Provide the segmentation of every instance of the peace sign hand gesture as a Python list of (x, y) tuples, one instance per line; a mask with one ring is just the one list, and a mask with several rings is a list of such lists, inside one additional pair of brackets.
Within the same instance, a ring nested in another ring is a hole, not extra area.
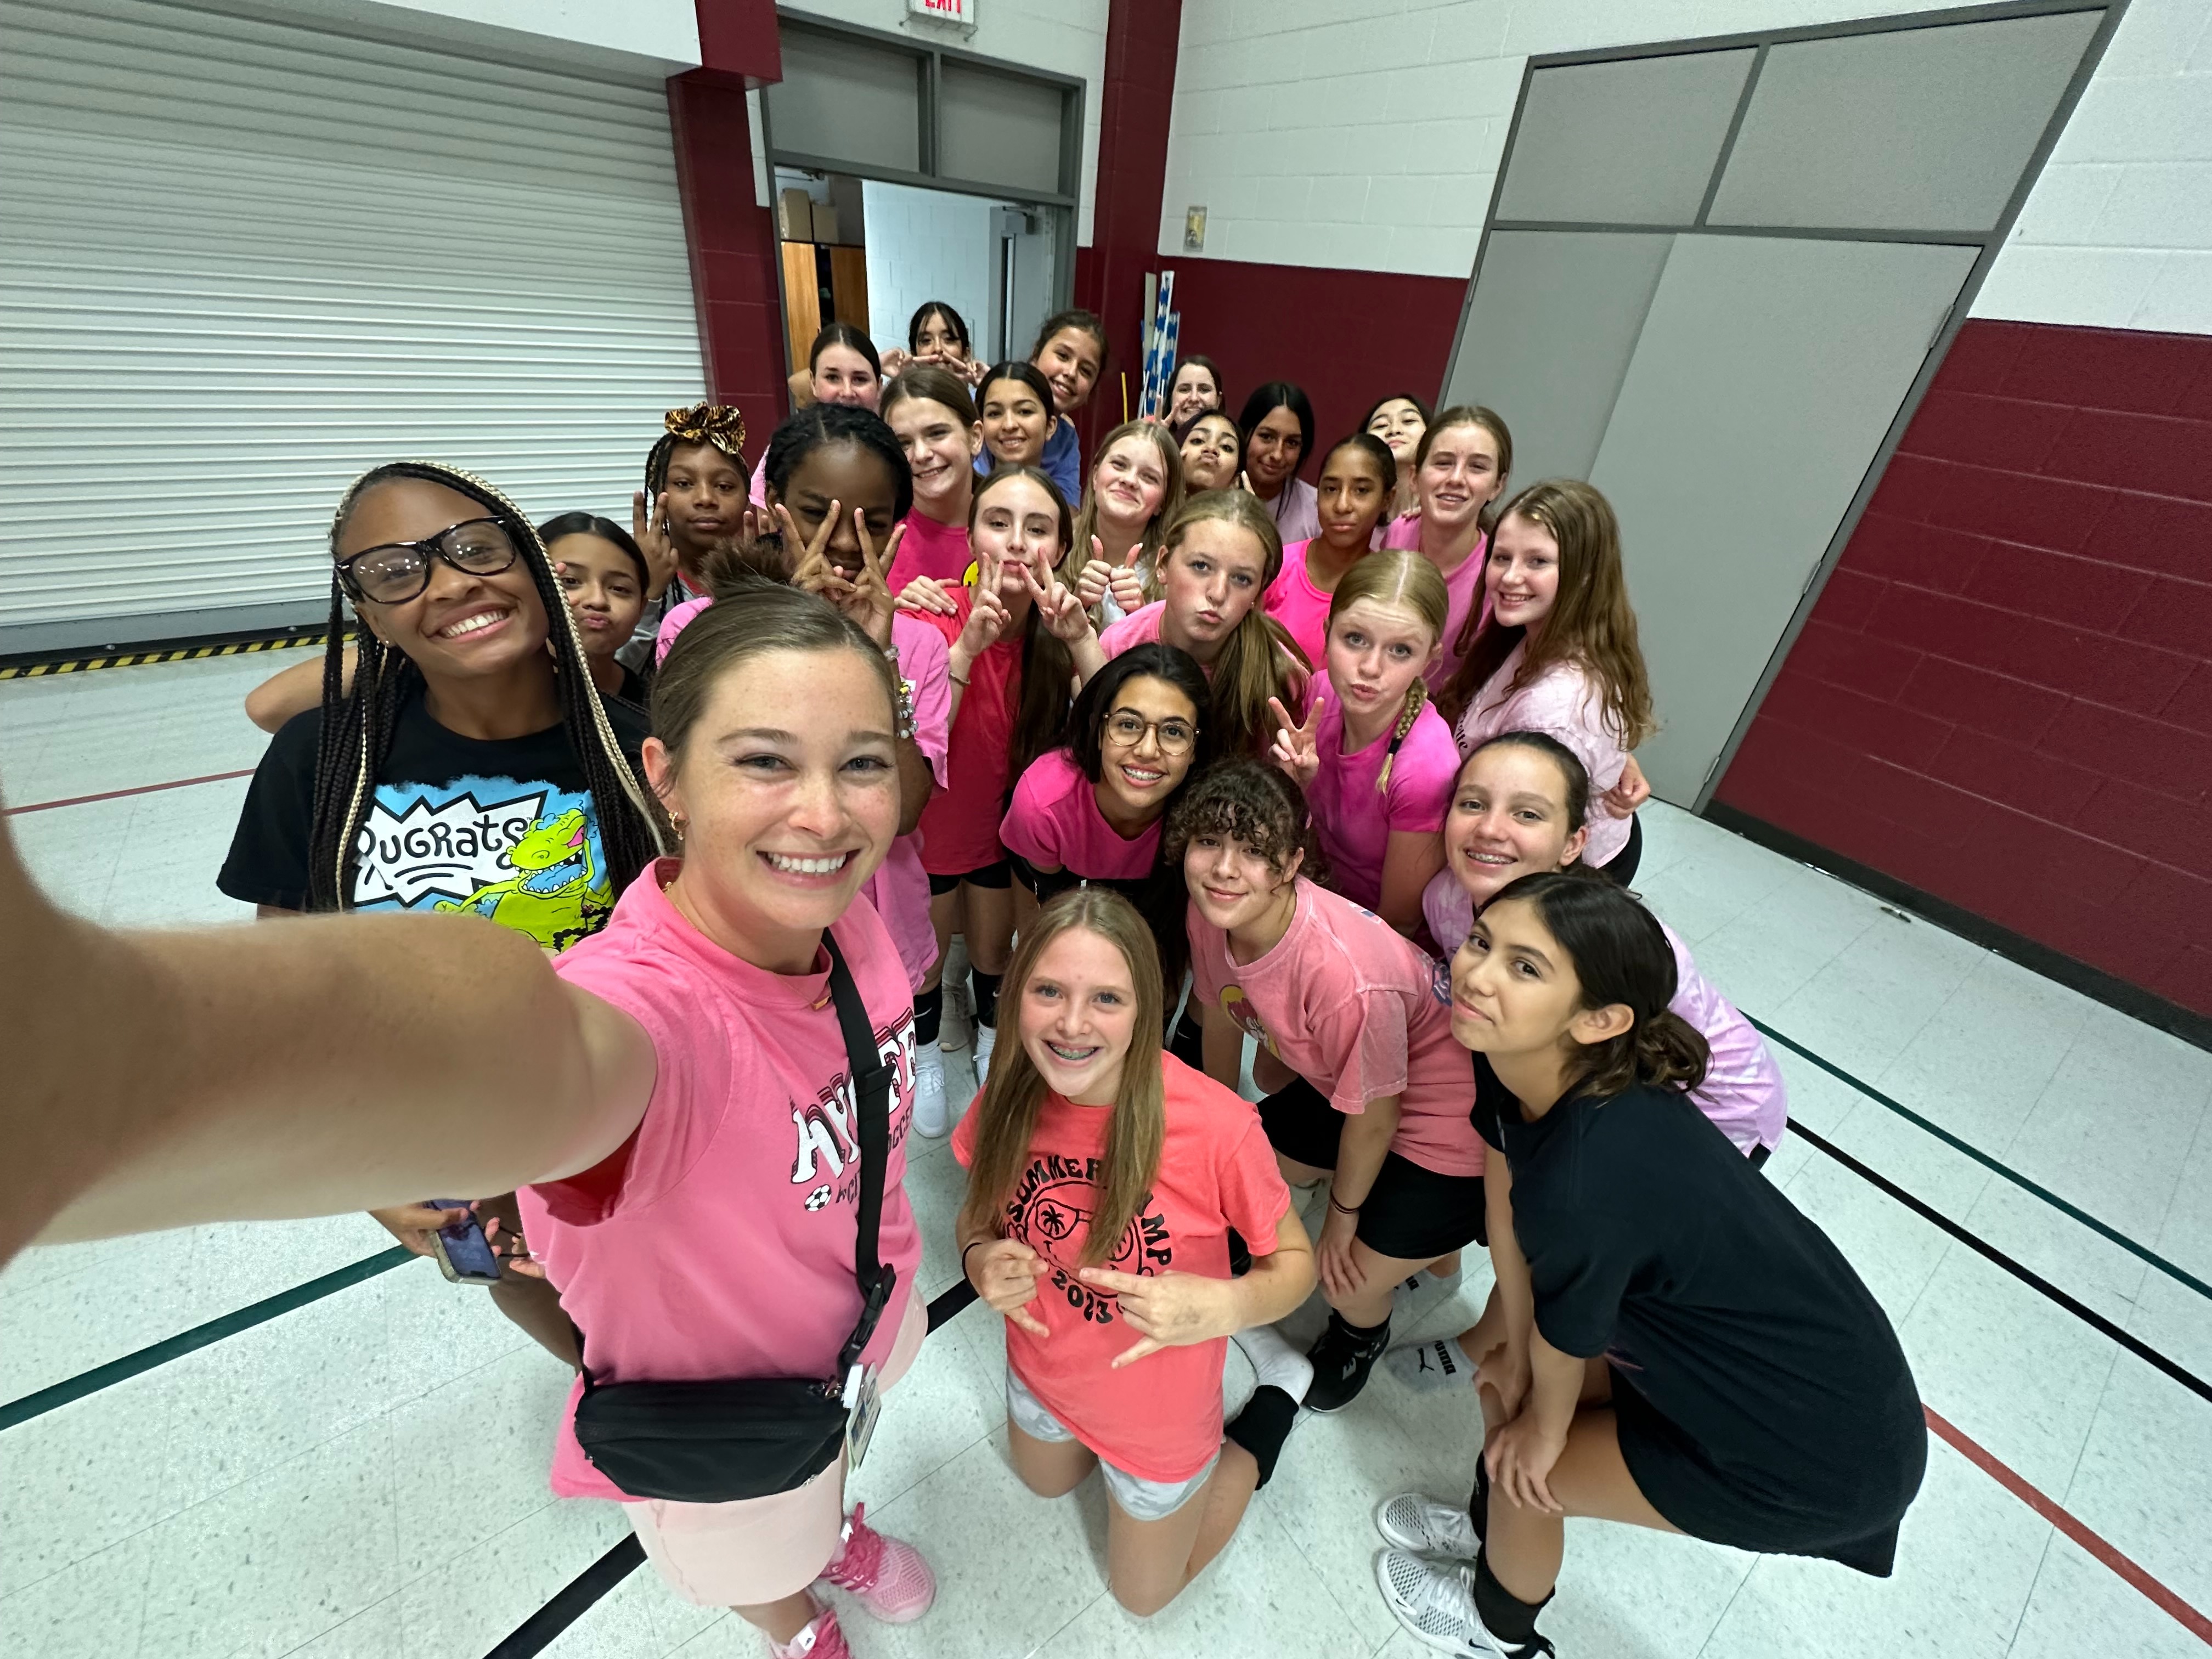
[(1279, 699), (1271, 697), (1268, 704), (1280, 727), (1273, 740), (1269, 757), (1303, 788), (1310, 787), (1318, 774), (1320, 761), (1317, 739), (1322, 700), (1316, 696), (1312, 701), (1304, 724), (1296, 723)]
[(1011, 612), (994, 587), (978, 583), (974, 590), (973, 608), (954, 647), (957, 667), (965, 667), (995, 643), (1012, 623)]
[(1239, 1328), (1235, 1291), (1231, 1281), (1172, 1270), (1155, 1275), (1137, 1275), (1102, 1268), (1083, 1268), (1077, 1275), (1087, 1286), (1116, 1295), (1122, 1320), (1143, 1339), (1110, 1361), (1110, 1368), (1117, 1370), (1167, 1347), (1193, 1345), (1230, 1334)]
[[(801, 549), (790, 576), (793, 586), (824, 598), (863, 629), (879, 647), (889, 647), (894, 605), (884, 576), (884, 562), (878, 559), (866, 529), (864, 512), (856, 507), (853, 516), (862, 554), (860, 569), (852, 578), (840, 574), (828, 555), (828, 546), (836, 529), (842, 504), (835, 501), (811, 538), (802, 538), (787, 509), (780, 502), (774, 508), (783, 526), (787, 546)], [(903, 534), (903, 526), (896, 526), (884, 550), (884, 559), (893, 555)]]
[(665, 491), (657, 496), (653, 510), (649, 512), (645, 491), (635, 491), (633, 497), (633, 538), (647, 563), (646, 599), (657, 601), (678, 571), (678, 561), (667, 532), (667, 496)]
[(1094, 631), (1086, 609), (1077, 594), (1062, 583), (1040, 555), (1035, 563), (1025, 562), (1019, 567), (1033, 604), (1048, 631), (1066, 644), (1074, 645)]

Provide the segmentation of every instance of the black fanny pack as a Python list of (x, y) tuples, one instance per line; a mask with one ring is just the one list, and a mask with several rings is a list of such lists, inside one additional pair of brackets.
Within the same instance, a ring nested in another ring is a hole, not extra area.
[(838, 1458), (848, 1429), (848, 1394), (856, 1382), (856, 1368), (891, 1295), (896, 1274), (877, 1258), (893, 1067), (882, 1062), (856, 984), (827, 930), (822, 939), (830, 959), (830, 983), (846, 1047), (859, 1122), (861, 1172), (854, 1270), (863, 1305), (831, 1378), (765, 1378), (704, 1382), (594, 1383), (587, 1368), (574, 1419), (575, 1434), (588, 1460), (621, 1491), (635, 1498), (710, 1503), (755, 1498), (793, 1489), (820, 1474)]

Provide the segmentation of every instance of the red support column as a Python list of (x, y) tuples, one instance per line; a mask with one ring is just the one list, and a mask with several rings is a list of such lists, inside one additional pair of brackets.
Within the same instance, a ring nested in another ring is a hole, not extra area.
[(1162, 264), (1157, 252), (1179, 41), (1181, 0), (1111, 0), (1103, 93), (1091, 246), (1078, 251), (1074, 285), (1075, 302), (1097, 312), (1106, 322), (1112, 356), (1082, 427), (1086, 453), (1121, 417), (1121, 374), (1128, 374), (1133, 412), (1142, 366), (1144, 276)]

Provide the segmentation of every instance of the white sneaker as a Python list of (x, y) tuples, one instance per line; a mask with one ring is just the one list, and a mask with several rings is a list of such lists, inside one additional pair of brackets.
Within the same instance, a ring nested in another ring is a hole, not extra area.
[(935, 1044), (923, 1043), (915, 1046), (913, 1100), (913, 1125), (917, 1133), (927, 1139), (939, 1139), (949, 1132), (943, 1054)]
[(974, 1063), (977, 1085), (980, 1090), (988, 1081), (990, 1064), (995, 1044), (995, 1028), (979, 1024), (975, 1025), (975, 1048)]
[(1313, 1377), (1314, 1369), (1310, 1360), (1292, 1346), (1273, 1326), (1262, 1325), (1248, 1328), (1232, 1334), (1231, 1340), (1254, 1367), (1256, 1385), (1279, 1387), (1296, 1403), (1302, 1402)]
[(1474, 1565), (1462, 1562), (1437, 1563), (1398, 1549), (1379, 1551), (1375, 1559), (1376, 1577), (1383, 1598), (1403, 1628), (1430, 1648), (1465, 1659), (1533, 1659), (1555, 1651), (1541, 1636), (1530, 1644), (1509, 1644), (1492, 1635), (1484, 1626), (1475, 1608), (1473, 1595)]
[(1374, 1517), (1377, 1531), (1386, 1541), (1398, 1550), (1423, 1556), (1443, 1557), (1472, 1562), (1480, 1552), (1480, 1541), (1466, 1508), (1443, 1503), (1418, 1492), (1407, 1492), (1389, 1498), (1378, 1507)]

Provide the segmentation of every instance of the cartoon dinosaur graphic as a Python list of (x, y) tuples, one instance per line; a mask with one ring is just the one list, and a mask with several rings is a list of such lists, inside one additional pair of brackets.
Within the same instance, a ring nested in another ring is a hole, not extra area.
[(483, 886), (459, 904), (441, 900), (434, 908), (441, 911), (476, 913), (557, 951), (594, 931), (614, 901), (611, 878), (595, 865), (586, 814), (572, 808), (556, 817), (537, 819), (509, 849), (506, 860), (519, 873), (512, 878)]

